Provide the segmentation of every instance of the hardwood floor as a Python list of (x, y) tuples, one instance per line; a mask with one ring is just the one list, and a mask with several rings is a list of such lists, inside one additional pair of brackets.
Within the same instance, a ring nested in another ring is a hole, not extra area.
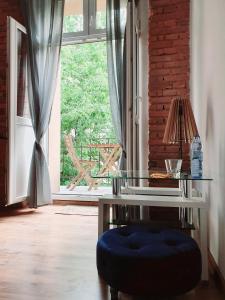
[[(0, 300), (94, 300), (109, 300), (108, 288), (98, 277), (95, 262), (95, 249), (97, 237), (97, 216), (69, 215), (57, 213), (61, 207), (56, 205), (43, 207), (36, 210), (24, 209), (0, 214)], [(190, 293), (176, 298), (176, 300), (220, 300), (225, 299), (224, 295), (217, 289), (211, 280), (209, 286), (200, 286)], [(131, 300), (132, 298), (121, 293), (120, 300)], [(96, 210), (95, 207), (86, 207), (90, 214), (91, 209)]]

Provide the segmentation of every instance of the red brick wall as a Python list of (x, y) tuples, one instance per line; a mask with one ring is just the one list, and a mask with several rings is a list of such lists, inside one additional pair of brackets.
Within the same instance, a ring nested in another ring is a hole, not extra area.
[(3, 204), (6, 198), (7, 189), (6, 184), (7, 180), (8, 160), (8, 106), (7, 91), (8, 87), (7, 80), (7, 16), (10, 16), (16, 19), (17, 21), (22, 22), (19, 0), (0, 0), (0, 205)]
[[(150, 0), (149, 29), (149, 120), (149, 168), (165, 168), (164, 159), (169, 158), (178, 158), (179, 154), (179, 149), (178, 145), (166, 145), (162, 143), (163, 136), (171, 100), (176, 96), (189, 97), (189, 67), (190, 63), (189, 52), (189, 30), (190, 8), (190, 0)], [(189, 147), (186, 143), (184, 158), (185, 158), (184, 167), (188, 169), (188, 151)]]

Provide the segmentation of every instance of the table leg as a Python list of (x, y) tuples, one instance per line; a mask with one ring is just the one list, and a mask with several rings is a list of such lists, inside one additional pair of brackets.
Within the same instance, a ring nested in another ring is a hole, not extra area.
[(200, 243), (199, 240), (199, 226), (200, 228), (199, 223), (199, 208), (195, 208), (191, 209), (193, 210), (193, 224), (195, 229), (191, 231), (191, 234), (192, 238), (193, 238)]
[(104, 204), (99, 201), (98, 212), (98, 237), (100, 237), (103, 232), (109, 229), (110, 213), (110, 208), (109, 204)]
[(200, 212), (200, 226), (199, 230), (200, 234), (200, 244), (202, 259), (202, 280), (204, 281), (208, 281), (208, 252), (207, 233), (207, 210), (202, 208), (201, 207), (199, 214)]
[[(179, 188), (181, 188), (183, 198), (187, 199), (191, 199), (192, 195), (192, 181), (190, 180), (184, 179), (179, 181)], [(186, 223), (193, 224), (193, 209), (191, 208), (180, 208), (179, 211), (180, 219), (183, 227)]]

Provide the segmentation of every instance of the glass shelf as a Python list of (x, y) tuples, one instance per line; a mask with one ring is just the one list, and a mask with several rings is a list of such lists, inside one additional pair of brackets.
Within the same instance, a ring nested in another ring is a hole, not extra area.
[(103, 175), (101, 174), (91, 174), (92, 179), (93, 178), (97, 178), (118, 179), (138, 179), (159, 180), (187, 180), (198, 181), (196, 180), (205, 181), (203, 180), (209, 181), (214, 180), (208, 176), (204, 176), (200, 178), (193, 177), (189, 174), (185, 173), (181, 173), (175, 177), (170, 176), (167, 172), (163, 171), (153, 171), (147, 170), (141, 171), (137, 171), (131, 170), (133, 171), (119, 171), (112, 173), (108, 173)]

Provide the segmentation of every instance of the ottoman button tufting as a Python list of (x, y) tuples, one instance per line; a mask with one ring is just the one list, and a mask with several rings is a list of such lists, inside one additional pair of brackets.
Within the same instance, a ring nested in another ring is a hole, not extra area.
[(130, 244), (129, 247), (130, 249), (137, 250), (140, 248), (138, 245), (134, 244)]
[(112, 294), (112, 299), (116, 299), (116, 291), (124, 292), (132, 295), (145, 296), (156, 296), (161, 297), (168, 296), (175, 296), (186, 292), (194, 288), (198, 283), (201, 277), (201, 255), (200, 250), (196, 242), (189, 236), (179, 231), (172, 229), (152, 229), (148, 226), (138, 225), (130, 225), (109, 230), (104, 233), (97, 242), (97, 267), (99, 275), (104, 279), (111, 288)]
[(177, 242), (173, 240), (169, 240), (165, 241), (166, 244), (170, 246), (176, 246), (177, 244)]

